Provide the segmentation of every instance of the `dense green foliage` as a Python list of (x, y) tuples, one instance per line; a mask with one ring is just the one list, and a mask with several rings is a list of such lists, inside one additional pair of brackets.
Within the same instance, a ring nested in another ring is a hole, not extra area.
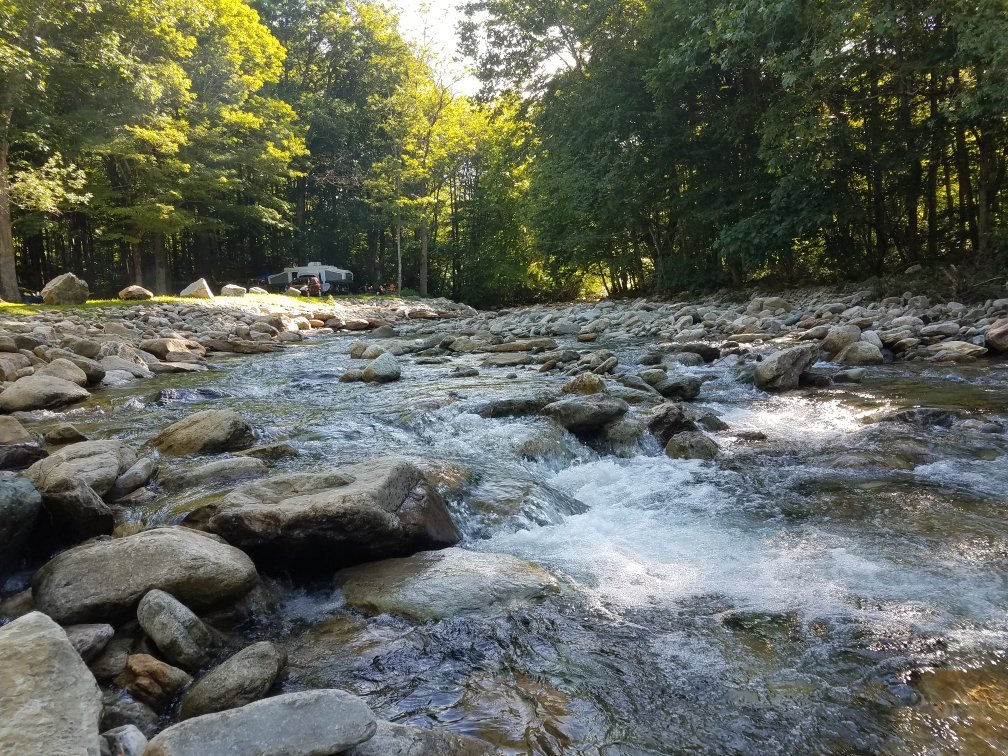
[(427, 51), (402, 40), (394, 14), (370, 0), (28, 0), (0, 0), (0, 297), (17, 298), (18, 279), (33, 290), (57, 273), (73, 269), (105, 293), (134, 280), (165, 294), (197, 277), (237, 282), (314, 259), (352, 269), (359, 284), (389, 284), (482, 304), (570, 296), (598, 283), (614, 293), (747, 283), (760, 278), (784, 281), (861, 277), (918, 264), (976, 270), (1003, 267), (1008, 235), (1004, 194), (1008, 157), (1008, 6), (1005, 1), (825, 0), (470, 0), (461, 42), (485, 88), (478, 100), (456, 95)]
[(469, 4), (468, 51), (476, 58), (488, 92), (519, 91), (535, 94), (534, 118), (541, 146), (534, 158), (534, 202), (538, 241), (555, 269), (597, 270), (615, 291), (653, 281), (661, 288), (743, 282), (768, 275), (786, 281), (830, 277), (858, 277), (920, 264), (988, 269), (1004, 265), (1006, 211), (1003, 199), (1008, 138), (1008, 5), (1004, 0), (857, 0), (619, 0), (574, 4), (553, 0), (475, 0)]

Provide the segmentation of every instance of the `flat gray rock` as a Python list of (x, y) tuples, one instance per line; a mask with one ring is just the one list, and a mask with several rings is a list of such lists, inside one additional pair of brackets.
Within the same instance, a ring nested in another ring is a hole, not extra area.
[(165, 730), (152, 739), (145, 752), (145, 756), (291, 756), (321, 756), (340, 753), (372, 737), (376, 730), (376, 719), (362, 699), (340, 690), (327, 689), (291, 693), (261, 700), (238, 708), (185, 720)]

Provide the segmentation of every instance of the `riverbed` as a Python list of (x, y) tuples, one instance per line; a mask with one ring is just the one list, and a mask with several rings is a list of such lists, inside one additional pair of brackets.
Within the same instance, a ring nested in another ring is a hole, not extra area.
[[(742, 382), (730, 361), (686, 370), (706, 379), (696, 406), (717, 413), (729, 428), (713, 434), (722, 451), (714, 462), (669, 459), (651, 437), (617, 448), (576, 438), (543, 417), (487, 419), (472, 412), (480, 402), (559, 387), (565, 379), (528, 369), (485, 368), (476, 355), (458, 356), (449, 364), (423, 365), (404, 357), (402, 379), (391, 384), (340, 383), (353, 336), (334, 336), (272, 354), (216, 359), (214, 372), (157, 378), (104, 392), (64, 416), (88, 435), (145, 442), (154, 430), (202, 408), (233, 407), (255, 427), (260, 443), (287, 442), (301, 453), (274, 466), (293, 471), (364, 461), (386, 453), (408, 457), (427, 471), (447, 500), (469, 550), (509, 553), (539, 564), (562, 582), (562, 591), (542, 604), (420, 623), (389, 615), (369, 616), (349, 608), (332, 585), (272, 579), (276, 604), (242, 629), (249, 638), (279, 640), (289, 651), (288, 691), (333, 685), (358, 694), (383, 718), (474, 735), (512, 753), (930, 753), (998, 751), (1008, 747), (1008, 520), (1008, 370), (1003, 362), (951, 366), (907, 362), (871, 367), (863, 383), (770, 395)], [(134, 509), (124, 519), (146, 524), (180, 521), (188, 511), (221, 495), (219, 488), (195, 486)], [(596, 342), (630, 364), (649, 347), (647, 341)], [(949, 410), (904, 420), (883, 419), (914, 406)], [(479, 368), (476, 377), (454, 378), (448, 371), (459, 365)]]

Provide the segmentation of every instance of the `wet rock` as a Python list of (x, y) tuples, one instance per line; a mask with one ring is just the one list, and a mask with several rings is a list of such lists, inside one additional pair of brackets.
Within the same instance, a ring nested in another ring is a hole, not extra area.
[(30, 588), (14, 594), (0, 601), (0, 619), (14, 619), (25, 615), (34, 610), (34, 604)]
[(210, 754), (256, 754), (260, 756), (310, 756), (341, 753), (373, 736), (376, 730), (376, 720), (364, 701), (341, 690), (327, 689), (291, 693), (261, 700), (238, 708), (185, 720), (161, 732), (149, 744), (144, 756), (206, 756)]
[[(103, 708), (100, 727), (104, 731), (130, 726), (135, 727), (148, 738), (152, 737), (158, 729), (159, 721), (159, 715), (150, 706), (136, 699), (127, 691), (121, 688), (103, 691)], [(125, 660), (121, 668), (125, 670)]]
[(702, 343), (686, 343), (679, 348), (681, 352), (697, 354), (706, 363), (713, 362), (720, 358), (721, 354), (719, 349), (710, 345)]
[(251, 427), (233, 410), (207, 410), (193, 414), (167, 427), (152, 439), (151, 443), (163, 454), (170, 456), (182, 456), (192, 454), (207, 454), (245, 449), (252, 445), (254, 441)]
[(54, 445), (59, 445), (82, 442), (89, 439), (74, 426), (68, 423), (61, 423), (46, 433), (45, 438), (47, 444)]
[(687, 416), (682, 406), (675, 403), (665, 403), (653, 410), (647, 427), (656, 438), (663, 446), (667, 445), (671, 438), (677, 434), (697, 430), (697, 426), (693, 419)]
[(9, 754), (82, 754), (93, 756), (99, 755), (99, 720), (101, 713), (101, 696), (94, 677), (71, 644), (62, 628), (41, 612), (32, 612), (0, 628), (0, 749)]
[(623, 416), (629, 410), (629, 405), (622, 399), (593, 395), (560, 400), (547, 405), (541, 410), (542, 414), (552, 418), (566, 429), (576, 434), (589, 434), (597, 432), (609, 423)]
[(934, 426), (945, 427), (950, 427), (957, 421), (963, 418), (962, 411), (930, 407), (919, 407), (899, 411), (885, 415), (879, 418), (879, 422), (902, 422), (922, 428), (926, 428)]
[(154, 293), (139, 285), (130, 285), (119, 291), (118, 298), (124, 300), (149, 300), (154, 298)]
[(506, 554), (474, 552), (455, 547), (436, 551), (422, 552), (406, 558), (390, 559), (341, 570), (335, 578), (350, 605), (374, 613), (395, 613), (421, 621), (451, 617), (474, 613), (500, 612), (531, 602), (558, 591), (559, 585), (551, 575), (536, 565)]
[(88, 283), (69, 272), (60, 275), (48, 282), (40, 292), (45, 305), (63, 305), (84, 304), (90, 295)]
[(249, 591), (258, 579), (253, 563), (244, 553), (206, 534), (180, 527), (162, 527), (119, 538), (90, 542), (64, 552), (52, 559), (35, 574), (32, 585), (37, 606), (58, 621), (66, 623), (100, 620), (116, 621), (132, 614), (140, 600), (148, 591), (157, 588), (170, 593), (188, 605), (203, 608), (236, 600)]
[(884, 360), (881, 350), (873, 344), (864, 341), (860, 341), (851, 344), (845, 348), (836, 356), (835, 360), (838, 364), (855, 365), (875, 365), (882, 364)]
[(561, 388), (561, 392), (567, 394), (588, 395), (593, 394), (604, 393), (606, 389), (604, 380), (594, 373), (582, 373), (569, 381)]
[(362, 373), (362, 379), (367, 382), (377, 382), (382, 383), (391, 382), (399, 379), (401, 375), (401, 370), (398, 362), (395, 357), (386, 352), (377, 357), (365, 367)]
[[(126, 637), (113, 637), (106, 645), (104, 649), (93, 659), (88, 662), (89, 666), (95, 676), (99, 680), (108, 680), (117, 676), (122, 672), (133, 647), (133, 639)], [(115, 725), (102, 725), (106, 727)]]
[(179, 296), (183, 297), (214, 300), (215, 296), (204, 278), (200, 278), (186, 287), (180, 292)]
[(474, 377), (478, 377), (480, 374), (477, 369), (469, 367), (456, 367), (449, 373), (453, 377), (459, 378)]
[(0, 393), (0, 409), (6, 412), (24, 411), (56, 408), (81, 401), (90, 397), (90, 393), (85, 389), (72, 382), (54, 376), (32, 375), (23, 378), (10, 385)]
[(485, 418), (495, 418), (525, 416), (538, 413), (546, 406), (558, 400), (557, 394), (545, 393), (531, 396), (518, 397), (494, 400), (481, 404), (474, 409), (475, 414)]
[(286, 443), (276, 443), (257, 446), (241, 451), (235, 453), (236, 456), (246, 456), (255, 458), (266, 461), (278, 461), (285, 459), (298, 457), (301, 453), (293, 446)]
[(51, 491), (65, 491), (73, 488), (74, 484), (84, 483), (100, 496), (104, 496), (112, 489), (119, 477), (137, 463), (137, 452), (122, 442), (114, 440), (80, 442), (64, 446), (53, 454), (33, 465), (24, 474), (35, 483), (44, 495)]
[(667, 376), (653, 385), (654, 389), (667, 399), (688, 400), (694, 399), (699, 395), (703, 381), (696, 376), (678, 375), (674, 374)]
[(852, 368), (835, 373), (832, 379), (838, 383), (860, 383), (868, 372), (863, 368)]
[(793, 389), (798, 387), (800, 375), (809, 368), (818, 360), (819, 350), (817, 346), (811, 344), (792, 348), (778, 352), (760, 362), (754, 370), (753, 378), (756, 386), (768, 391)]
[(711, 460), (717, 457), (719, 450), (718, 445), (704, 433), (697, 431), (679, 433), (672, 437), (666, 445), (665, 452), (667, 456), (677, 459), (688, 459)]
[(286, 656), (283, 649), (270, 642), (260, 642), (241, 650), (223, 662), (192, 686), (183, 697), (180, 708), (180, 718), (185, 719), (243, 706), (260, 699), (270, 690), (286, 664)]
[(148, 592), (140, 601), (137, 610), (137, 617), (142, 628), (165, 658), (172, 663), (191, 672), (197, 671), (209, 658), (209, 654), (215, 643), (215, 637), (212, 631), (187, 607), (168, 593), (157, 589)]
[(987, 353), (986, 347), (963, 341), (945, 341), (929, 345), (926, 349), (934, 355), (930, 359), (937, 361), (951, 361), (955, 362), (972, 360)]
[(418, 727), (378, 720), (376, 733), (372, 738), (346, 751), (343, 756), (489, 756), (495, 752), (492, 746), (482, 741), (448, 732), (422, 729)]
[(531, 364), (536, 360), (527, 352), (510, 352), (488, 355), (481, 363), (487, 367), (514, 367)]
[(64, 628), (67, 636), (74, 648), (85, 662), (89, 662), (102, 653), (114, 635), (114, 628), (110, 625), (102, 623), (86, 624), (70, 625)]
[(110, 501), (119, 501), (148, 483), (158, 467), (152, 458), (144, 457), (139, 459), (132, 466), (119, 476), (105, 498)]
[(40, 518), (40, 526), (44, 523), (46, 528), (41, 528), (51, 547), (76, 543), (97, 536), (110, 534), (114, 526), (114, 511), (93, 489), (81, 480), (62, 480), (43, 491), (43, 514)]
[(213, 483), (217, 484), (230, 483), (266, 474), (269, 468), (262, 460), (251, 457), (235, 457), (213, 461), (201, 466), (173, 471), (160, 477), (159, 484), (165, 489), (176, 489)]
[(7, 474), (0, 476), (0, 575), (4, 574), (16, 566), (34, 528), (42, 505), (41, 495), (30, 481), (22, 477)]
[(341, 374), (339, 380), (345, 383), (359, 382), (363, 380), (363, 370), (361, 369), (352, 368)]
[(219, 501), (193, 512), (185, 522), (219, 535), (248, 552), (261, 564), (288, 569), (329, 570), (363, 561), (410, 554), (420, 550), (447, 547), (461, 539), (444, 502), (416, 467), (403, 459), (382, 458), (321, 473), (300, 473), (276, 476), (241, 486)]
[(128, 657), (124, 670), (115, 679), (115, 683), (126, 690), (138, 700), (158, 711), (165, 710), (178, 693), (192, 681), (192, 677), (182, 670), (165, 663), (148, 654), (133, 654)]
[(112, 756), (142, 756), (148, 742), (147, 737), (134, 725), (128, 724), (104, 732), (102, 735)]

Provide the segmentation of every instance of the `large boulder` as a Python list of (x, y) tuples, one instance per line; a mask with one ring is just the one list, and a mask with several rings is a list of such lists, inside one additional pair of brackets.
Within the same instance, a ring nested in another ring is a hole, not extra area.
[(855, 325), (850, 324), (831, 327), (822, 342), (821, 347), (828, 355), (834, 355), (839, 353), (852, 344), (857, 342), (861, 336), (861, 329)]
[(664, 447), (672, 437), (679, 433), (699, 430), (696, 422), (686, 414), (682, 406), (676, 403), (669, 402), (661, 405), (653, 410), (648, 423), (648, 428), (651, 432)]
[(55, 756), (98, 756), (100, 752), (99, 723), (102, 710), (101, 694), (93, 676), (58, 624), (41, 612), (31, 612), (0, 628), (0, 751), (6, 754), (43, 754)]
[(85, 372), (79, 367), (68, 359), (62, 358), (56, 358), (49, 364), (36, 369), (34, 375), (51, 376), (57, 377), (75, 384), (79, 386), (85, 386), (88, 382), (88, 378)]
[(988, 349), (995, 352), (1008, 352), (1008, 317), (995, 321), (988, 329), (985, 336), (985, 344)]
[(34, 527), (41, 508), (41, 496), (32, 483), (23, 477), (7, 474), (0, 476), (0, 577), (15, 566)]
[(404, 558), (389, 559), (348, 568), (337, 573), (335, 578), (350, 605), (374, 613), (396, 613), (418, 620), (439, 619), (477, 612), (500, 611), (538, 599), (559, 589), (559, 584), (550, 574), (536, 565), (507, 554), (474, 552), (458, 548), (449, 548), (444, 550), (423, 552)]
[(440, 495), (428, 483), (419, 469), (403, 459), (379, 458), (368, 462), (319, 473), (298, 473), (271, 477), (236, 488), (221, 500), (193, 512), (185, 522), (219, 535), (248, 552), (259, 564), (285, 569), (296, 568), (327, 571), (365, 561), (412, 554), (421, 550), (442, 548), (457, 543), (461, 537)]
[(90, 294), (88, 284), (72, 273), (68, 272), (58, 276), (47, 283), (40, 293), (46, 305), (65, 305), (82, 304), (86, 302)]
[(137, 618), (146, 635), (153, 641), (166, 660), (190, 672), (196, 672), (205, 664), (215, 643), (214, 633), (187, 607), (170, 594), (157, 588), (148, 592), (141, 600), (137, 609)]
[(240, 450), (253, 446), (254, 440), (251, 428), (245, 420), (232, 410), (207, 410), (193, 414), (167, 427), (150, 442), (163, 454), (171, 456), (182, 456), (192, 454), (206, 454)]
[(819, 347), (813, 344), (794, 347), (778, 352), (765, 359), (756, 366), (753, 377), (756, 386), (768, 391), (793, 389), (798, 387), (800, 375), (813, 365), (819, 359)]
[(207, 282), (204, 278), (200, 278), (183, 289), (180, 293), (179, 297), (190, 298), (197, 298), (210, 300), (214, 300), (215, 297)]
[(62, 378), (42, 375), (32, 375), (20, 379), (3, 390), (0, 394), (0, 409), (6, 412), (25, 411), (56, 408), (81, 401), (91, 397), (86, 389)]
[(257, 701), (238, 708), (185, 720), (163, 731), (150, 741), (144, 756), (207, 756), (211, 754), (255, 754), (259, 756), (315, 756), (321, 754), (338, 754), (372, 737), (376, 730), (376, 719), (362, 699), (340, 690), (324, 689), (291, 693)]
[(130, 285), (119, 291), (118, 298), (122, 300), (149, 300), (154, 298), (154, 293), (139, 285)]
[(185, 693), (180, 706), (180, 719), (186, 719), (246, 705), (262, 698), (271, 688), (286, 664), (286, 655), (283, 649), (270, 642), (264, 641), (243, 649), (227, 659), (201, 679)]
[(162, 527), (119, 538), (93, 541), (61, 553), (42, 567), (33, 578), (33, 595), (38, 608), (62, 623), (117, 620), (130, 616), (145, 593), (156, 588), (168, 592), (190, 606), (204, 608), (233, 601), (245, 595), (259, 579), (251, 560), (243, 552), (207, 534), (180, 527)]
[(366, 741), (346, 751), (342, 756), (489, 756), (497, 752), (487, 743), (465, 736), (443, 731), (423, 729), (415, 726), (399, 724), (378, 720), (376, 734)]
[(547, 405), (541, 410), (542, 414), (552, 418), (569, 431), (578, 434), (590, 434), (599, 431), (607, 424), (623, 416), (630, 407), (624, 400), (600, 395), (588, 395), (561, 400)]
[(66, 490), (73, 487), (75, 483), (84, 483), (100, 496), (105, 496), (113, 487), (120, 476), (128, 471), (139, 460), (136, 451), (121, 441), (112, 440), (78, 442), (64, 446), (48, 457), (32, 465), (25, 473), (43, 493)]
[(666, 445), (665, 452), (667, 456), (676, 459), (688, 459), (711, 460), (717, 457), (720, 449), (715, 441), (702, 432), (698, 431), (684, 431), (673, 436)]
[(232, 297), (244, 297), (247, 292), (247, 288), (232, 284), (225, 284), (221, 290), (221, 296)]

